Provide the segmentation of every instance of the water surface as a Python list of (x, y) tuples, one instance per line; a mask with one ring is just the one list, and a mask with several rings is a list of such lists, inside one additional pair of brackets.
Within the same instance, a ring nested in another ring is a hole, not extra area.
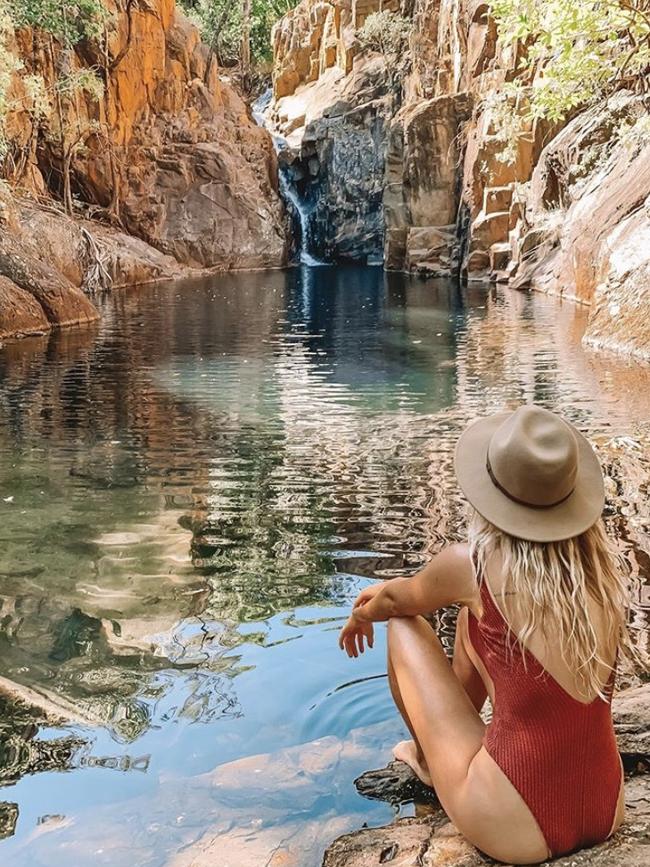
[[(190, 865), (213, 846), (227, 863), (318, 865), (327, 842), (350, 828), (391, 820), (391, 807), (359, 798), (351, 782), (360, 771), (384, 763), (403, 729), (394, 714), (384, 674), (384, 628), (379, 626), (376, 650), (353, 662), (336, 649), (337, 632), (357, 591), (374, 579), (411, 572), (462, 529), (464, 507), (451, 473), (451, 453), (459, 431), (474, 416), (533, 400), (564, 413), (590, 436), (602, 453), (610, 477), (610, 523), (635, 574), (635, 629), (646, 626), (649, 521), (643, 492), (650, 476), (641, 443), (649, 420), (648, 368), (581, 348), (585, 310), (545, 297), (387, 275), (377, 268), (304, 268), (292, 271), (233, 275), (116, 293), (103, 299), (101, 325), (7, 345), (0, 350), (0, 799), (0, 854), (15, 867)], [(448, 646), (453, 632), (452, 611), (439, 624)]]

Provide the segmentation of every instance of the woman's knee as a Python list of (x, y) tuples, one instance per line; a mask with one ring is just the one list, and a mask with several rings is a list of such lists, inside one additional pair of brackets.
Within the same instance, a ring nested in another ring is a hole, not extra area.
[(411, 646), (416, 642), (423, 642), (428, 645), (432, 643), (438, 644), (439, 640), (433, 628), (423, 616), (403, 616), (390, 618), (387, 624), (387, 640), (389, 656), (393, 656), (401, 650)]
[(419, 626), (418, 621), (424, 620), (420, 615), (415, 616), (398, 616), (390, 618), (387, 623), (387, 633), (389, 642), (394, 641), (405, 635), (410, 634), (417, 630)]

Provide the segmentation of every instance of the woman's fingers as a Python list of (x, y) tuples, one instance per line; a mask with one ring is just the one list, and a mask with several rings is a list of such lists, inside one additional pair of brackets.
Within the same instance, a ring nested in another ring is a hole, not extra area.
[(346, 624), (340, 634), (339, 643), (339, 647), (346, 652), (349, 657), (353, 656), (352, 648), (354, 641), (354, 633), (350, 631), (349, 624)]
[(339, 635), (339, 648), (345, 651), (350, 658), (358, 658), (359, 654), (364, 653), (366, 648), (372, 648), (374, 644), (374, 629), (372, 623), (362, 624), (357, 624), (349, 622), (343, 628)]

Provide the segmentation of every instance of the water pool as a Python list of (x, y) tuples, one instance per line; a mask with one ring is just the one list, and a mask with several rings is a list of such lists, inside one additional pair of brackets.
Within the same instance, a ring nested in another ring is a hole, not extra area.
[[(390, 275), (372, 267), (301, 268), (292, 271), (229, 275), (115, 293), (102, 299), (102, 324), (5, 345), (0, 351), (0, 784), (0, 856), (15, 867), (118, 867), (207, 865), (219, 851), (222, 866), (273, 865), (317, 866), (330, 839), (352, 828), (391, 820), (392, 807), (357, 796), (353, 777), (386, 761), (403, 730), (390, 701), (385, 675), (383, 628), (373, 651), (352, 662), (336, 648), (337, 632), (357, 591), (375, 578), (410, 572), (462, 528), (463, 504), (451, 474), (451, 454), (458, 432), (476, 415), (533, 400), (563, 412), (599, 446), (610, 470), (610, 521), (636, 574), (635, 629), (647, 627), (649, 523), (645, 501), (650, 469), (639, 443), (649, 430), (648, 367), (581, 348), (586, 310), (548, 297)], [(453, 633), (453, 612), (441, 617), (440, 628), (448, 643)]]

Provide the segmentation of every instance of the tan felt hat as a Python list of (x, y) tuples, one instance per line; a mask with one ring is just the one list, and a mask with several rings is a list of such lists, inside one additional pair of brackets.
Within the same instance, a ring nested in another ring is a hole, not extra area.
[(530, 541), (543, 542), (563, 540), (580, 534), (596, 522), (601, 515), (605, 500), (603, 475), (597, 456), (588, 441), (570, 424), (557, 415), (539, 406), (526, 404), (513, 411), (501, 413), (476, 421), (463, 432), (457, 444), (455, 456), (455, 470), (460, 487), (472, 506), (491, 524), (513, 536)]

